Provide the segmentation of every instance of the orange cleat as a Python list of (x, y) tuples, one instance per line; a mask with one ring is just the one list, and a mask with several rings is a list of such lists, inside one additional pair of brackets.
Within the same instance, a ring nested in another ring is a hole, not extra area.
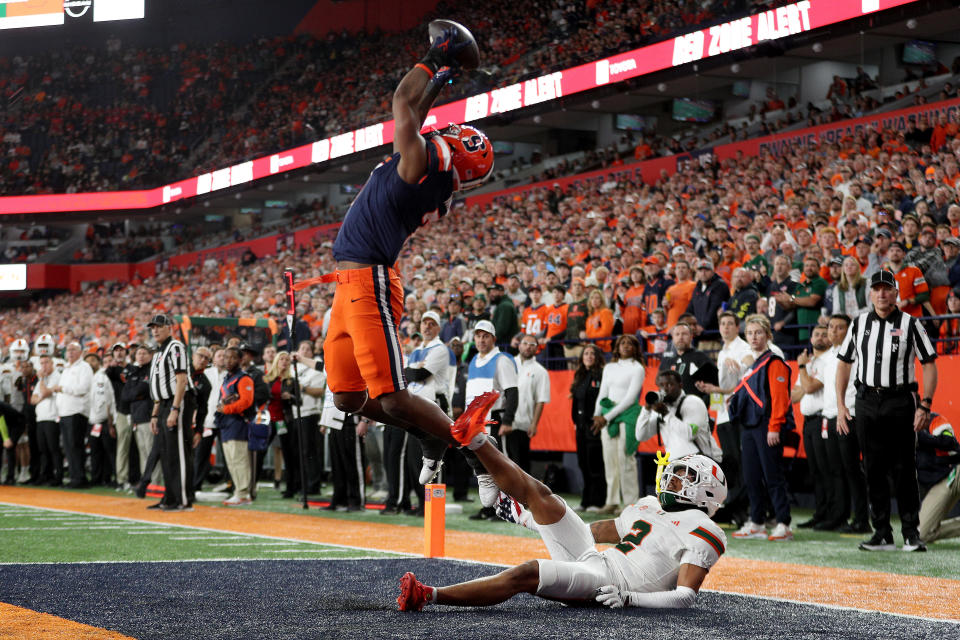
[(490, 391), (477, 396), (457, 419), (451, 428), (451, 435), (463, 446), (468, 446), (478, 434), (485, 433), (486, 425), (490, 422), (486, 419), (490, 409), (501, 395), (498, 391)]
[(429, 588), (417, 580), (415, 575), (411, 572), (407, 572), (401, 579), (400, 584), (400, 594), (397, 599), (398, 607), (399, 611), (421, 611), (428, 601)]

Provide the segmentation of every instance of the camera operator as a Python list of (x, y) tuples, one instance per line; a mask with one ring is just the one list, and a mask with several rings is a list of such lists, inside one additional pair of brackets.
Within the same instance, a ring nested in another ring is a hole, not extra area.
[(642, 442), (656, 435), (658, 448), (663, 449), (670, 454), (670, 460), (691, 454), (700, 453), (721, 462), (722, 452), (711, 436), (709, 417), (706, 405), (698, 396), (684, 393), (680, 374), (673, 370), (663, 370), (658, 373), (656, 383), (661, 392), (648, 392), (645, 397), (645, 404), (636, 422), (636, 432), (637, 440)]

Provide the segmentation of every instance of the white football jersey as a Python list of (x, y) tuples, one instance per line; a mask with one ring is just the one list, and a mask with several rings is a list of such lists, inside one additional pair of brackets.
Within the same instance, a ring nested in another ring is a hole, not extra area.
[(718, 561), (726, 546), (725, 533), (703, 512), (694, 508), (673, 512), (664, 511), (655, 496), (646, 496), (624, 510), (614, 521), (622, 543), (603, 551), (612, 566), (622, 574), (624, 584), (628, 590), (642, 592), (673, 590), (677, 585), (677, 578), (682, 564), (692, 564), (709, 570)]

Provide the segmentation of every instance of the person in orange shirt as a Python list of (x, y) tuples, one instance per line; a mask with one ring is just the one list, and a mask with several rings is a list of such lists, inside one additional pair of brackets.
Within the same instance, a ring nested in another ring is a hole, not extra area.
[(640, 266), (636, 265), (630, 269), (630, 286), (623, 295), (622, 299), (618, 298), (623, 325), (623, 333), (632, 335), (644, 324), (645, 320), (644, 294), (645, 284), (644, 270)]
[[(614, 323), (614, 317), (612, 312), (606, 305), (602, 294), (599, 289), (592, 289), (588, 297), (587, 307), (589, 316), (586, 321), (585, 334), (586, 339), (609, 338), (612, 334)], [(595, 343), (605, 352), (609, 353), (611, 349), (611, 344), (609, 340), (600, 340)]]
[(651, 323), (645, 326), (637, 332), (644, 340), (647, 353), (660, 355), (665, 352), (667, 347), (669, 338), (668, 315), (663, 308), (657, 308), (649, 316)]
[(922, 317), (922, 305), (929, 300), (930, 296), (928, 285), (920, 269), (914, 266), (905, 266), (903, 262), (906, 254), (906, 249), (902, 242), (898, 240), (891, 243), (887, 253), (888, 260), (886, 268), (893, 273), (898, 285), (899, 296), (897, 307), (902, 311), (915, 317)]
[(686, 311), (691, 299), (696, 283), (692, 278), (693, 274), (688, 261), (680, 260), (675, 263), (676, 283), (667, 289), (664, 302), (666, 310), (665, 328), (669, 331)]
[(542, 300), (542, 290), (539, 284), (532, 284), (528, 289), (528, 294), (531, 300), (530, 306), (525, 307), (521, 315), (521, 332), (539, 338), (545, 336), (546, 326), (546, 315), (547, 309)]
[(545, 318), (546, 336), (540, 340), (541, 347), (545, 346), (547, 350), (547, 370), (562, 370), (567, 368), (563, 346), (563, 341), (567, 327), (567, 305), (564, 301), (566, 292), (562, 285), (556, 284), (552, 290), (554, 302), (552, 306), (546, 307)]
[[(722, 260), (716, 267), (716, 273), (730, 286), (733, 272), (737, 268), (741, 267), (742, 263), (736, 259), (736, 245), (731, 242), (726, 242), (721, 245), (722, 255)], [(747, 238), (756, 239), (758, 240), (756, 234), (748, 234)], [(759, 240), (756, 245), (759, 247)]]

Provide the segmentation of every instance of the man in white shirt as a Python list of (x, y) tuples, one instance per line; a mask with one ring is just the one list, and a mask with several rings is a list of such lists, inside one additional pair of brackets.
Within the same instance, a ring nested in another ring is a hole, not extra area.
[(38, 357), (38, 383), (29, 401), (35, 408), (41, 463), (39, 482), (58, 487), (62, 485), (62, 457), (60, 445), (60, 430), (59, 417), (54, 389), (59, 384), (60, 373), (55, 371), (52, 356), (46, 355)]
[(697, 453), (708, 456), (718, 462), (722, 462), (722, 451), (712, 439), (707, 408), (698, 396), (685, 394), (682, 389), (682, 379), (677, 371), (665, 370), (657, 374), (656, 383), (661, 392), (654, 402), (653, 396), (647, 397), (647, 403), (642, 409), (636, 423), (636, 436), (638, 441), (642, 442), (654, 436), (658, 438), (658, 448), (664, 449), (672, 460), (688, 455)]
[[(302, 445), (304, 449), (303, 458), (305, 462), (306, 486), (307, 494), (315, 494), (320, 492), (323, 469), (324, 445), (319, 428), (320, 416), (324, 409), (324, 394), (326, 377), (323, 372), (316, 369), (312, 342), (305, 340), (299, 343), (295, 356), (295, 364), (302, 392), (300, 393), (299, 420), (296, 406), (293, 410), (293, 429), (302, 429)], [(344, 413), (340, 412), (339, 419), (341, 424)], [(300, 436), (294, 432), (294, 437)]]
[(207, 409), (205, 415), (199, 444), (195, 447), (194, 458), (194, 491), (201, 491), (203, 483), (210, 469), (210, 455), (217, 433), (214, 421), (217, 405), (219, 401), (219, 392), (226, 375), (226, 369), (224, 361), (225, 350), (221, 348), (214, 352), (212, 356), (212, 365), (203, 370), (203, 375), (209, 380), (211, 391), (207, 399)]
[(70, 479), (68, 487), (81, 488), (88, 486), (85, 471), (85, 438), (88, 426), (89, 404), (89, 394), (93, 379), (93, 371), (89, 365), (81, 359), (81, 345), (76, 342), (70, 342), (66, 348), (67, 363), (61, 374), (59, 383), (52, 389), (58, 394), (56, 399)]
[(548, 371), (535, 359), (539, 346), (537, 338), (527, 333), (520, 338), (518, 366), (518, 404), (512, 428), (504, 425), (499, 430), (504, 449), (510, 459), (517, 463), (525, 472), (530, 473), (530, 439), (536, 434), (537, 426), (545, 405), (550, 402), (550, 383)]
[[(813, 482), (815, 506), (813, 517), (797, 525), (802, 528), (813, 528), (817, 530), (834, 530), (838, 525), (839, 510), (837, 502), (840, 496), (836, 485), (839, 469), (832, 469), (827, 450), (827, 417), (824, 413), (825, 393), (824, 369), (829, 366), (828, 360), (835, 359), (835, 352), (831, 350), (826, 327), (818, 326), (811, 331), (812, 354), (805, 349), (797, 358), (798, 372), (797, 382), (791, 392), (791, 402), (798, 403), (804, 419), (802, 433), (809, 471)], [(833, 418), (836, 418), (836, 405), (834, 401)]]
[[(387, 423), (384, 427), (384, 465), (388, 488), (383, 515), (410, 510), (421, 516), (423, 504), (412, 510), (410, 491), (416, 492), (418, 501), (422, 499), (425, 484), (431, 482), (438, 472), (441, 461), (448, 447), (448, 443), (424, 434), (413, 436), (409, 431)], [(437, 405), (446, 413), (450, 415), (449, 391), (456, 368), (455, 355), (439, 338), (441, 320), (437, 311), (429, 310), (423, 314), (419, 327), (424, 342), (407, 357), (404, 376), (408, 382), (408, 390), (415, 395)]]
[(739, 382), (743, 374), (755, 360), (748, 343), (739, 336), (740, 318), (732, 311), (725, 311), (719, 315), (719, 330), (724, 343), (718, 355), (718, 385), (702, 382), (697, 382), (697, 388), (703, 393), (722, 394), (722, 400), (717, 407), (717, 436), (724, 455), (723, 467), (725, 472), (729, 490), (723, 507), (714, 518), (719, 522), (731, 522), (739, 526), (747, 520), (748, 498), (742, 476), (741, 459), (741, 426), (729, 417), (727, 403), (733, 390)]
[[(850, 319), (844, 314), (835, 314), (828, 320), (827, 337), (832, 346), (826, 354), (823, 383), (825, 388), (823, 415), (827, 422), (827, 436), (826, 443), (829, 461), (839, 475), (838, 486), (842, 487), (839, 507), (842, 520), (835, 529), (843, 533), (869, 533), (871, 529), (869, 522), (866, 481), (860, 458), (860, 445), (854, 428), (850, 425), (853, 420), (848, 420), (848, 434), (839, 434), (837, 428), (838, 405), (835, 390), (835, 384), (838, 361), (837, 356), (850, 324)], [(856, 386), (852, 383), (847, 385), (845, 403), (851, 417), (855, 421)], [(847, 515), (851, 515), (851, 522), (845, 522)]]
[[(466, 389), (465, 406), (469, 407), (475, 398), (488, 391), (500, 391), (500, 396), (491, 408), (489, 417), (496, 423), (490, 427), (492, 431), (499, 433), (500, 428), (505, 426), (512, 430), (518, 402), (518, 381), (517, 368), (513, 357), (500, 351), (496, 345), (496, 328), (490, 320), (480, 320), (474, 328), (474, 341), (479, 353), (469, 362)], [(481, 503), (483, 507), (472, 519), (492, 519), (496, 517), (493, 507), (498, 491), (489, 474), (483, 473), (477, 476)]]
[(97, 354), (88, 354), (84, 359), (94, 372), (88, 398), (90, 410), (89, 415), (89, 429), (87, 433), (91, 454), (91, 484), (112, 486), (116, 446), (115, 413), (115, 399), (113, 387), (100, 358)]

